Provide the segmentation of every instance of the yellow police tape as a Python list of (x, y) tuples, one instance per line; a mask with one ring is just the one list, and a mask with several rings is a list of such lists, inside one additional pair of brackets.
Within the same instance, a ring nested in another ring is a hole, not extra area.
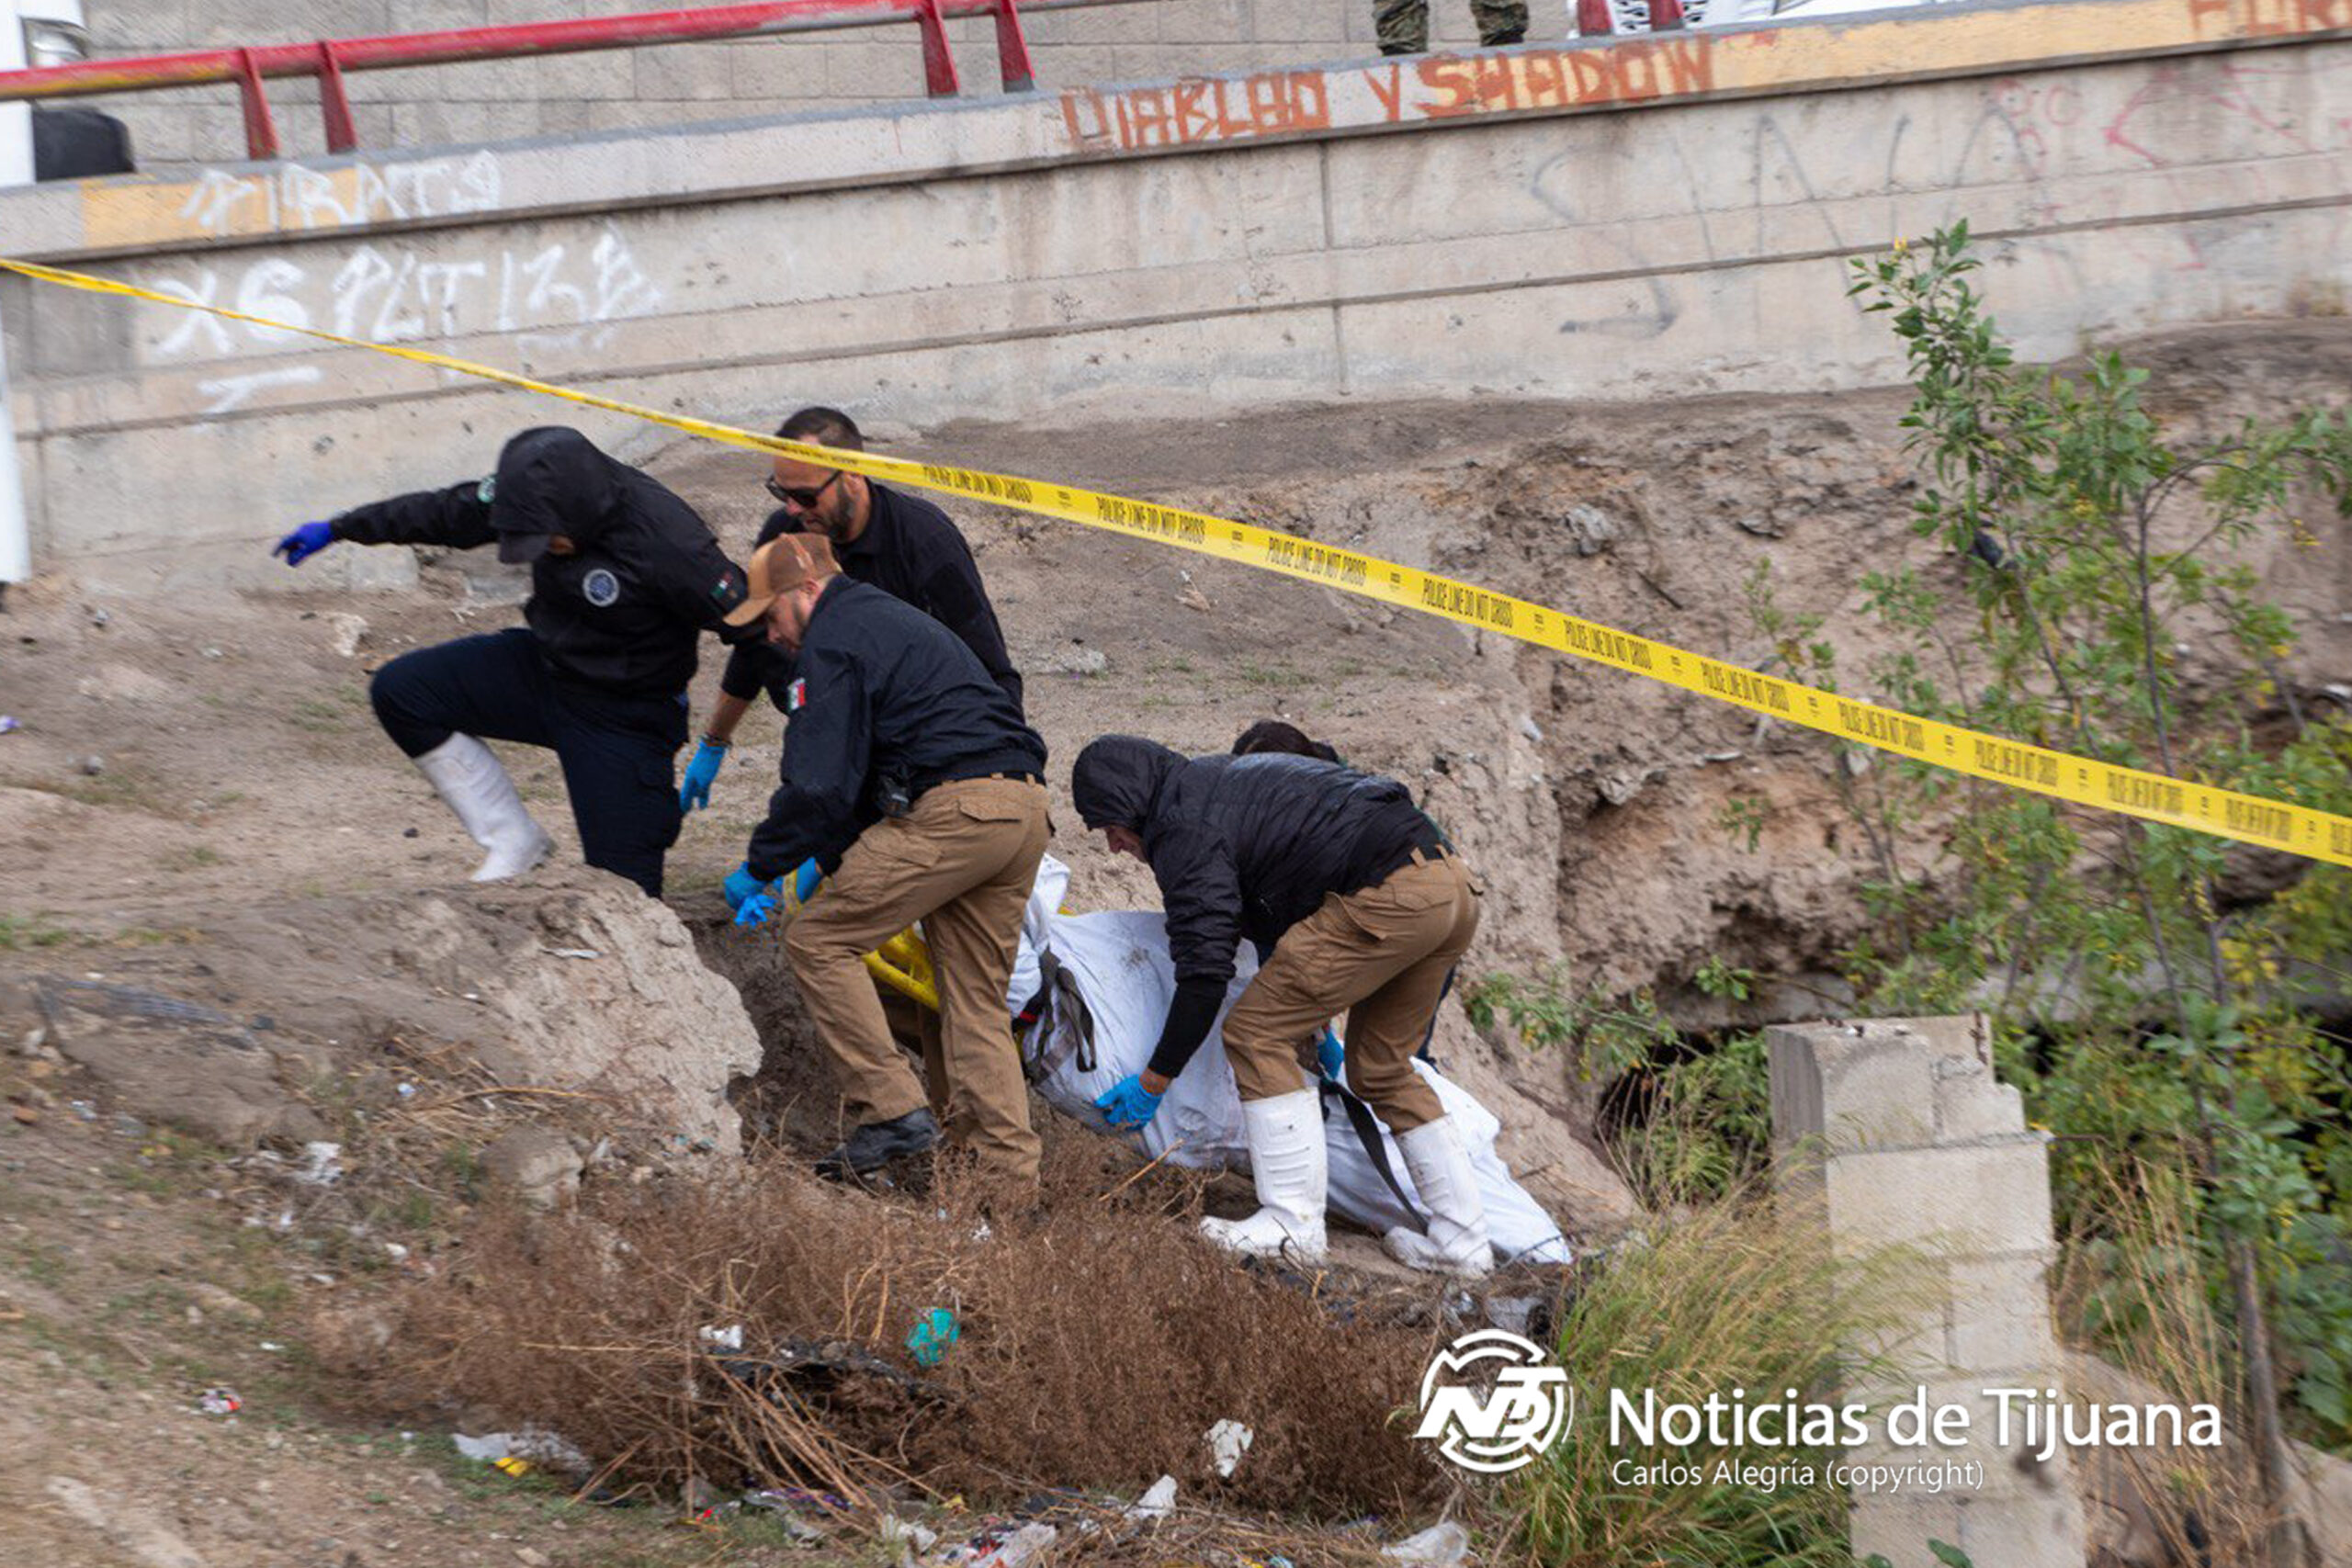
[(355, 339), (71, 271), (0, 258), (0, 269), (74, 288), (169, 305), (375, 352), (633, 417), (715, 441), (1081, 524), (1240, 563), (1453, 620), (1645, 677), (1860, 744), (2028, 792), (2352, 867), (2352, 818), (2100, 761), (1934, 721), (1746, 669), (1427, 571), (1214, 515), (1048, 482), (786, 440), (571, 389), (425, 350)]

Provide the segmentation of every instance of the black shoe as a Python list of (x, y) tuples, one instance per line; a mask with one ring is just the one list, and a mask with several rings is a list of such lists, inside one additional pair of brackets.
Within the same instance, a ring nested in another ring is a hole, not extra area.
[(1505, 32), (1492, 38), (1481, 39), (1481, 47), (1488, 48), (1506, 47), (1521, 43), (1525, 37), (1525, 28), (1521, 28)]
[(928, 1108), (918, 1108), (895, 1119), (857, 1127), (842, 1145), (817, 1162), (816, 1173), (828, 1179), (846, 1180), (878, 1170), (890, 1160), (924, 1152), (937, 1143), (941, 1130)]

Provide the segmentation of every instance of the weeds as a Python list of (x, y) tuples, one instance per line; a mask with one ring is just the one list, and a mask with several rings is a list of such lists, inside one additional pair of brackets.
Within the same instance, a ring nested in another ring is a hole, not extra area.
[[(1821, 1235), (1775, 1213), (1753, 1189), (1744, 1189), (1619, 1249), (1575, 1297), (1557, 1336), (1556, 1355), (1577, 1387), (1579, 1431), (1515, 1477), (1505, 1493), (1526, 1557), (1552, 1568), (1612, 1568), (1621, 1563), (1675, 1563), (1695, 1568), (1850, 1568), (1845, 1488), (1826, 1479), (1833, 1449), (1700, 1443), (1653, 1451), (1620, 1446), (1609, 1414), (1611, 1393), (1695, 1404), (1731, 1390), (1796, 1391), (1799, 1399), (1862, 1400), (1861, 1390), (1894, 1384), (1908, 1370), (1895, 1356), (1861, 1349), (1911, 1319), (1930, 1296), (1930, 1271), (1896, 1253), (1860, 1262), (1838, 1259)], [(1638, 1483), (1634, 1469), (1668, 1463), (1697, 1468), (1690, 1483)], [(1742, 1466), (1770, 1470), (1775, 1478), (1741, 1477)]]
[[(420, 1404), (453, 1396), (498, 1410), (503, 1421), (548, 1424), (614, 1472), (611, 1483), (677, 1488), (690, 1476), (815, 1488), (870, 1500), (890, 1487), (978, 1499), (1040, 1486), (1135, 1494), (1163, 1472), (1222, 1506), (1278, 1506), (1334, 1517), (1398, 1513), (1442, 1495), (1448, 1482), (1392, 1416), (1410, 1400), (1433, 1346), (1430, 1330), (1336, 1320), (1309, 1292), (1243, 1269), (1203, 1245), (1147, 1183), (1121, 1192), (1101, 1153), (1073, 1140), (1050, 1170), (1047, 1215), (974, 1239), (975, 1212), (952, 1187), (915, 1211), (834, 1190), (777, 1160), (741, 1175), (591, 1190), (576, 1213), (493, 1215), (469, 1235), (459, 1264), (402, 1293), (398, 1338), (415, 1357), (389, 1375), (388, 1392)], [(942, 1366), (917, 1369), (903, 1345), (910, 1324), (943, 1304), (958, 1314), (963, 1335)], [(1257, 1432), (1248, 1461), (1229, 1481), (1216, 1478), (1203, 1434), (1228, 1417)], [(699, 1332), (741, 1325), (742, 1355), (713, 1350)], [(790, 1371), (796, 1354), (820, 1370)]]

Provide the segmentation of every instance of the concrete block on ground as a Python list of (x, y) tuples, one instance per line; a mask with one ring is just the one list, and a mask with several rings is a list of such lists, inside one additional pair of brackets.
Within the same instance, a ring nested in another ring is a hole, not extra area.
[(1828, 1161), (1825, 1179), (1826, 1212), (1836, 1248), (1851, 1256), (1904, 1245), (1940, 1246), (1961, 1252), (2018, 1253), (2047, 1247), (2052, 1229), (2046, 1144), (2037, 1135), (2001, 1145), (1840, 1155)]
[(1932, 1061), (1935, 1141), (1947, 1145), (2014, 1135), (2025, 1131), (2021, 1095), (2014, 1087), (1997, 1083), (1990, 1067), (1969, 1057), (1939, 1056)]
[(1945, 1265), (1951, 1287), (1951, 1364), (1990, 1376), (2007, 1371), (2042, 1374), (2058, 1364), (2058, 1350), (2052, 1328), (2047, 1252), (2012, 1256), (1955, 1258)]

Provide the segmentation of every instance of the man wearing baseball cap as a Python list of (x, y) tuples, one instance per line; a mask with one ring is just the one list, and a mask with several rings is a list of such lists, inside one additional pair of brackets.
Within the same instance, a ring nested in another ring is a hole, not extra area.
[(724, 618), (744, 602), (745, 580), (698, 513), (656, 480), (601, 452), (576, 430), (543, 426), (508, 440), (492, 477), (375, 502), (290, 532), (274, 549), (294, 567), (333, 543), (434, 545), (460, 548), (496, 543), (500, 559), (532, 569), (524, 626), (405, 653), (378, 671), (369, 691), (379, 722), (430, 781), (486, 854), (473, 880), (512, 878), (538, 863), (551, 846), (482, 738), (548, 747), (559, 754), (586, 863), (627, 877), (658, 897), (665, 856), (682, 820), (672, 770), (687, 727), (685, 689), (695, 670), (701, 632), (746, 637)]
[[(895, 1044), (863, 956), (920, 919), (940, 991), (939, 1061), (929, 1065), (944, 1089), (948, 1137), (969, 1153), (995, 1197), (1017, 1208), (1035, 1200), (1040, 1150), (1004, 1000), (1023, 912), (1048, 835), (1044, 742), (970, 648), (933, 618), (878, 588), (842, 577), (828, 540), (816, 534), (784, 534), (753, 556), (749, 596), (726, 617), (737, 626), (764, 622), (768, 640), (796, 657), (780, 784), (745, 856), (749, 874), (763, 886), (813, 858), (827, 879), (786, 928), (783, 945), (812, 1021), (833, 1064), (854, 1131), (818, 1168), (843, 1179), (931, 1148), (942, 1134), (922, 1082)], [(768, 894), (746, 898), (738, 923), (760, 924), (774, 908)]]

